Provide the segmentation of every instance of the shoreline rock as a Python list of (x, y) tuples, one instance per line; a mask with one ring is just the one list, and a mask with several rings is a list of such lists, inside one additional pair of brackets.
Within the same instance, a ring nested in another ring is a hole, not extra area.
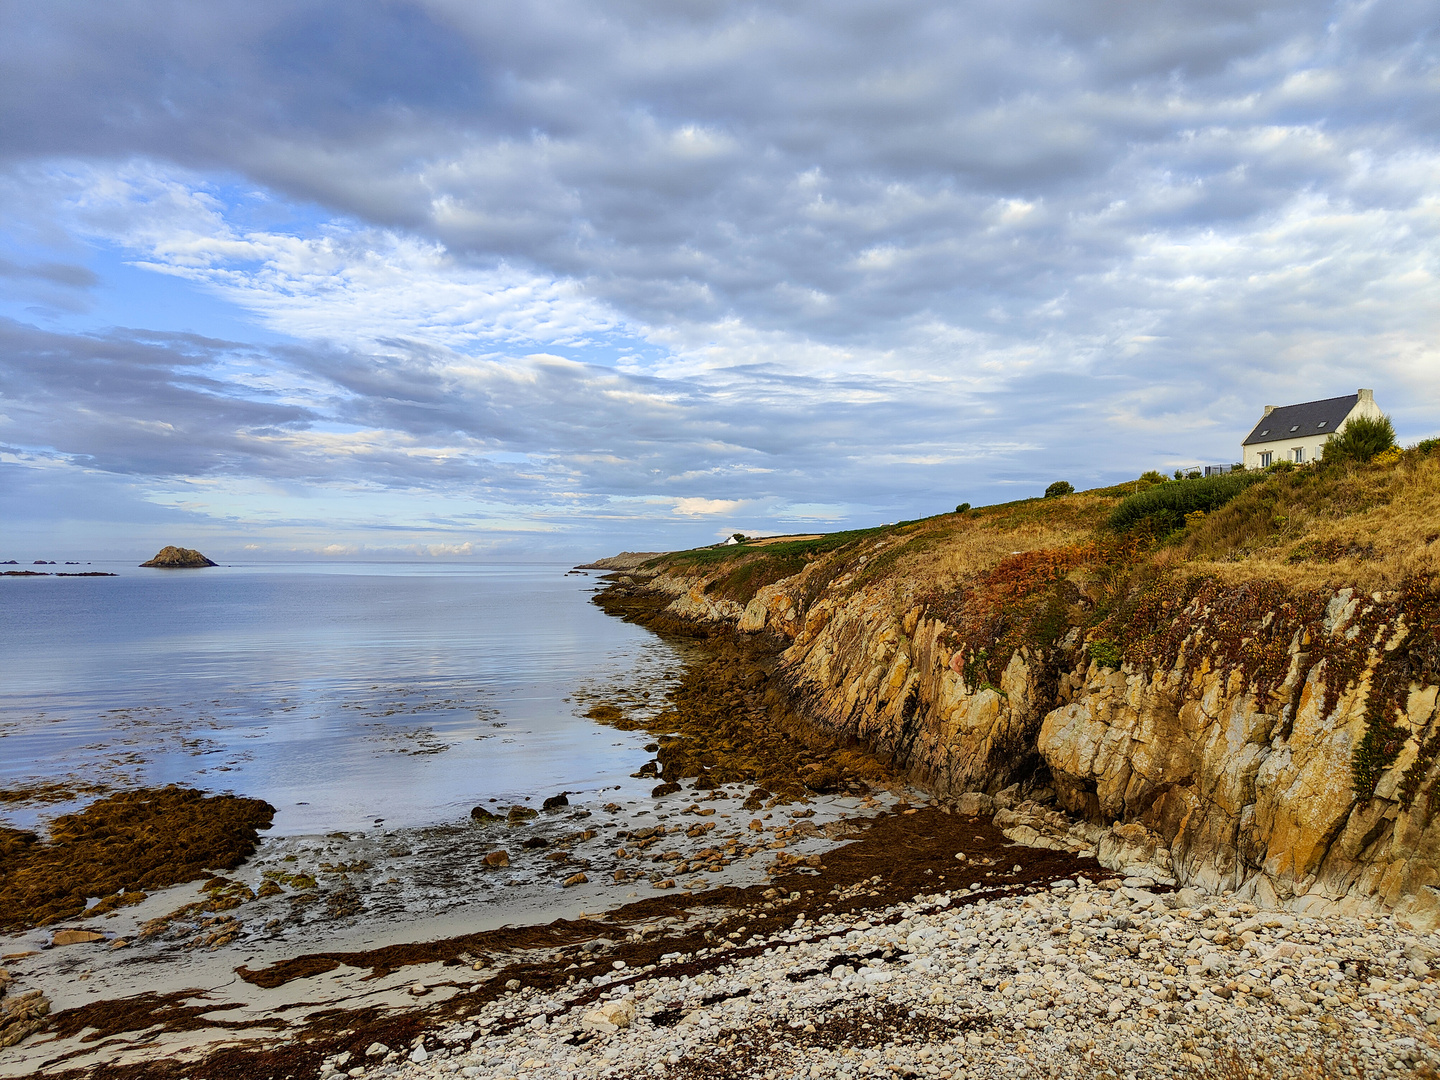
[[(971, 673), (958, 630), (965, 610), (932, 612), (923, 600), (896, 600), (915, 584), (893, 579), (857, 589), (820, 558), (795, 574), (762, 586), (743, 604), (714, 586), (730, 568), (665, 563), (645, 582), (617, 576), (607, 592), (644, 614), (634, 620), (663, 631), (747, 638), (775, 655), (773, 683), (818, 728), (852, 737), (892, 761), (912, 782), (943, 798), (1022, 786), (1028, 795), (1045, 788), (1052, 801), (1093, 827), (1087, 840), (1107, 867), (1147, 864), (1185, 884), (1239, 891), (1259, 903), (1309, 912), (1387, 910), (1423, 929), (1440, 928), (1440, 817), (1430, 810), (1440, 799), (1440, 627), (1433, 597), (1339, 591), (1293, 598), (1246, 587), (1204, 589), (1175, 613), (1166, 653), (1148, 666), (1104, 666), (1074, 628), (1049, 646), (1023, 644), (1004, 662), (995, 685)], [(1394, 703), (1384, 745), (1373, 732), (1372, 692)], [(1362, 760), (1374, 790), (1353, 790)], [(1249, 653), (1263, 657), (1262, 674), (1246, 674)]]

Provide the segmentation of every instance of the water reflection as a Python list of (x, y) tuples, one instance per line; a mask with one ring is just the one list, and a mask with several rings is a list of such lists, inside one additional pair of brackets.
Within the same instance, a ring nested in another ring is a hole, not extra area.
[[(512, 802), (561, 790), (585, 793), (636, 784), (628, 777), (646, 758), (640, 733), (618, 733), (580, 718), (569, 699), (578, 688), (612, 679), (661, 685), (678, 669), (675, 651), (646, 631), (605, 616), (588, 601), (593, 581), (564, 575), (564, 566), (439, 567), (382, 565), (241, 567), (193, 571), (150, 571), (95, 565), (121, 574), (117, 578), (0, 580), (0, 646), (7, 663), (0, 689), (0, 784), (7, 788), (56, 780), (100, 781), (121, 786), (176, 782), (260, 796), (278, 806), (276, 833), (310, 833), (370, 826), (408, 827), (454, 820), (483, 798)], [(6, 817), (24, 825), (23, 808)]]

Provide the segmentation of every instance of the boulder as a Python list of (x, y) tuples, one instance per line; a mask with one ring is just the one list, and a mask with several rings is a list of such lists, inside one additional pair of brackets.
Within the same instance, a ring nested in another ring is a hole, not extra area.
[(96, 942), (105, 940), (105, 935), (100, 932), (82, 929), (61, 929), (54, 933), (51, 940), (51, 945), (58, 946)]
[(542, 808), (546, 811), (556, 810), (569, 806), (567, 793), (562, 792), (544, 800)]
[(593, 1031), (610, 1032), (630, 1027), (636, 1016), (636, 1008), (630, 1000), (626, 999), (608, 1003), (585, 1014), (581, 1020), (582, 1028)]
[(588, 882), (588, 878), (583, 872), (572, 875), (563, 881), (563, 886), (568, 888), (580, 885)]
[(507, 822), (514, 823), (538, 817), (538, 812), (530, 808), (517, 805), (511, 807), (507, 814)]
[(488, 853), (483, 857), (482, 861), (485, 867), (491, 869), (508, 867), (511, 863), (507, 852), (503, 850), (498, 850)]
[(139, 565), (143, 567), (164, 568), (199, 568), (216, 566), (217, 564), (196, 550), (170, 546), (165, 546), (150, 560)]
[(0, 1049), (14, 1045), (45, 1025), (50, 1006), (49, 1000), (38, 990), (0, 1001)]
[(490, 811), (485, 807), (477, 805), (471, 809), (470, 814), (471, 819), (477, 823), (483, 825), (499, 822), (505, 819), (500, 816)]
[(955, 808), (957, 813), (964, 816), (975, 816), (995, 810), (995, 803), (992, 797), (982, 792), (967, 792), (960, 795), (956, 801)]

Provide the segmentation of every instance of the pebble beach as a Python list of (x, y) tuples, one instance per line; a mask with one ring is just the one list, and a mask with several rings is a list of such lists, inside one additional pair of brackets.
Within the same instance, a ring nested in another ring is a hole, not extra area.
[[(697, 952), (668, 954), (638, 970), (614, 960), (589, 977), (576, 965), (559, 991), (510, 986), (503, 996), (398, 1048), (372, 1043), (365, 1052), (326, 1058), (321, 1076), (551, 1080), (634, 1077), (938, 1077), (943, 1080), (1029, 1076), (1363, 1077), (1432, 1076), (1440, 1057), (1440, 974), (1435, 937), (1408, 932), (1388, 917), (1302, 917), (1188, 889), (1172, 891), (1141, 878), (1093, 880), (1077, 876), (1034, 891), (994, 897), (968, 889), (921, 895), (865, 914), (798, 918), (787, 930), (757, 938), (733, 931)], [(601, 960), (612, 943), (601, 941), (591, 951)], [(799, 903), (799, 891), (777, 902)]]

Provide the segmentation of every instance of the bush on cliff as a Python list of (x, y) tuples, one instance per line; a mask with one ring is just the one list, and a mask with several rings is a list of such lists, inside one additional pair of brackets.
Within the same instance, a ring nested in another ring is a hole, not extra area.
[(1327, 441), (1324, 445), (1322, 455), (1325, 462), (1349, 461), (1368, 462), (1374, 457), (1397, 446), (1393, 423), (1387, 415), (1376, 419), (1360, 417), (1350, 421), (1341, 432)]
[(1149, 488), (1123, 500), (1110, 515), (1109, 525), (1115, 532), (1128, 532), (1144, 524), (1158, 535), (1165, 535), (1185, 526), (1186, 515), (1199, 511), (1208, 513), (1224, 505), (1262, 477), (1258, 474), (1237, 474), (1233, 473), (1171, 482)]

